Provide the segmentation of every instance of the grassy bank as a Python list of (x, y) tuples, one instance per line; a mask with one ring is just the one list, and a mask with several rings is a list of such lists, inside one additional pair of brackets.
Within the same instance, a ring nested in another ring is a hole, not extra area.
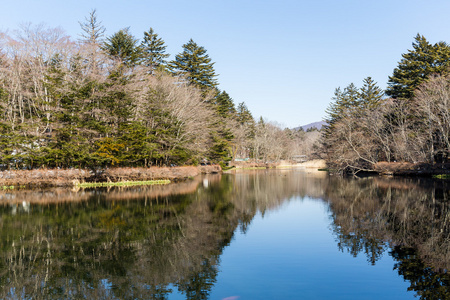
[(134, 185), (153, 184), (152, 182), (159, 182), (156, 184), (161, 184), (160, 182), (165, 180), (170, 181), (175, 181), (184, 180), (202, 174), (220, 173), (223, 170), (217, 165), (210, 165), (208, 166), (193, 166), (171, 167), (133, 168), (112, 168), (96, 170), (68, 169), (46, 169), (24, 170), (16, 170), (0, 171), (0, 186), (10, 187), (15, 186), (38, 187), (57, 187), (55, 186), (65, 187), (80, 186), (80, 184), (92, 185), (99, 184), (98, 186), (112, 186), (115, 184), (119, 186), (131, 185), (135, 181)]

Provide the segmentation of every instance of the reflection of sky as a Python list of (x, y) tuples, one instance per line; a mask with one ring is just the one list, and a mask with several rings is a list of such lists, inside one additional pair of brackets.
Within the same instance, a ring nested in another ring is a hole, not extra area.
[[(241, 299), (414, 299), (414, 293), (407, 292), (408, 284), (393, 270), (394, 262), (386, 252), (374, 267), (368, 263), (365, 256), (361, 253), (356, 259), (347, 253), (340, 252), (330, 229), (330, 221), (325, 203), (307, 198), (303, 199), (296, 198), (285, 204), (276, 211), (266, 213), (264, 217), (257, 215), (244, 235), (237, 230), (231, 245), (224, 250), (221, 260), (217, 282), (213, 289), (210, 299), (220, 299), (237, 296)], [(171, 295), (178, 300), (179, 295)]]

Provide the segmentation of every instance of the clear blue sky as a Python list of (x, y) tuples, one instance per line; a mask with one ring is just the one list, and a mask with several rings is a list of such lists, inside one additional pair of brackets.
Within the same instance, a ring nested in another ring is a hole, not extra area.
[(205, 49), (214, 62), (221, 90), (227, 91), (236, 103), (245, 102), (255, 118), (263, 117), (288, 127), (292, 127), (322, 120), (325, 115), (324, 111), (330, 102), (336, 87), (344, 87), (352, 82), (361, 87), (364, 77), (371, 76), (383, 88), (403, 54), (410, 48), (416, 33), (422, 34), (431, 42), (450, 41), (450, 0), (380, 0), (376, 1), (354, 0), (281, 0), (277, 1), (255, 0), (130, 0), (126, 1), (84, 0), (23, 0), (9, 1), (3, 0), (0, 16), (0, 30), (13, 30), (26, 21), (35, 24), (44, 23), (50, 27), (62, 27), (70, 35), (76, 38), (80, 31), (78, 21), (83, 21), (94, 7), (109, 35), (127, 26), (137, 38), (142, 38), (143, 32), (152, 27), (166, 43), (172, 58), (182, 50), (182, 46), (191, 38)]

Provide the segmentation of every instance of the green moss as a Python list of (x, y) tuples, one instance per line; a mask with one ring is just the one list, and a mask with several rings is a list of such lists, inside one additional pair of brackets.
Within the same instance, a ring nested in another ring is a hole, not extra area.
[(233, 166), (225, 166), (225, 167), (221, 169), (224, 171), (226, 171), (231, 170), (236, 168)]
[(435, 175), (431, 176), (434, 178), (441, 179), (450, 179), (450, 174), (437, 174), (439, 175)]

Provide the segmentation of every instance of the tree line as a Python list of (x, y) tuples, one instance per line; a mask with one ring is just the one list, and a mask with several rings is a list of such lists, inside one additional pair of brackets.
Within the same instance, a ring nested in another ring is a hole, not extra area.
[(365, 78), (361, 89), (352, 84), (342, 89), (336, 89), (332, 102), (326, 110), (327, 115), (326, 120), (328, 124), (322, 138), (322, 151), (330, 166), (340, 172), (372, 171), (374, 165), (382, 161), (436, 164), (447, 162), (449, 157), (450, 145), (450, 46), (444, 42), (432, 44), (423, 36), (418, 33), (412, 45), (412, 49), (405, 53), (390, 77), (386, 91), (381, 90), (370, 76)]
[(228, 92), (219, 90), (214, 64), (204, 48), (191, 39), (182, 46), (182, 51), (169, 61), (165, 43), (152, 28), (145, 32), (141, 41), (132, 35), (128, 27), (106, 37), (106, 30), (93, 10), (81, 24), (81, 39), (75, 40), (66, 35), (62, 29), (27, 24), (10, 34), (0, 33), (0, 164), (2, 168), (73, 167), (144, 166), (219, 163), (224, 166), (235, 157), (248, 157), (258, 160), (274, 160), (291, 156), (294, 148), (305, 137), (301, 132), (285, 130), (279, 126), (263, 120), (256, 122), (244, 102), (235, 105)]

